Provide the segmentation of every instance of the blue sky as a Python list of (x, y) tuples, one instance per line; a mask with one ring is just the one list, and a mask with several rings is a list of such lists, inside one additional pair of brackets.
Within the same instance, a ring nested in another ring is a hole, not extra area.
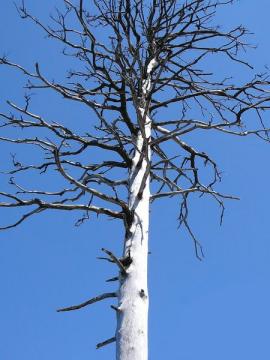
[[(241, 202), (227, 202), (223, 227), (219, 227), (218, 210), (215, 204), (203, 200), (194, 202), (191, 213), (192, 226), (204, 246), (206, 258), (201, 263), (195, 258), (191, 241), (183, 229), (177, 229), (177, 203), (173, 201), (162, 201), (153, 206), (151, 213), (149, 284), (150, 282), (150, 359), (219, 360), (259, 359), (266, 360), (270, 358), (269, 340), (270, 264), (269, 206), (270, 198), (269, 184), (270, 178), (269, 145), (252, 138), (247, 139), (210, 135), (196, 138), (199, 148), (212, 154), (223, 171), (222, 189), (241, 197)], [(114, 344), (96, 352), (94, 344), (113, 336), (115, 323), (114, 314), (109, 305), (113, 302), (99, 303), (78, 312), (56, 314), (56, 308), (77, 303), (103, 292), (113, 290), (115, 285), (108, 285), (103, 281), (115, 274), (114, 267), (96, 260), (103, 246), (120, 252), (122, 233), (116, 221), (109, 221), (105, 219), (93, 220), (78, 228), (74, 226), (76, 214), (49, 212), (26, 222), (20, 227), (0, 234), (0, 284), (1, 288), (0, 307), (0, 358), (4, 360), (64, 360), (109, 359), (114, 357)], [(9, 58), (30, 68), (37, 59), (51, 76), (61, 74), (63, 64), (55, 52), (59, 49), (56, 44), (44, 39), (44, 35), (31, 24), (20, 19), (12, 3), (6, 0), (3, 4), (0, 16), (1, 52), (8, 54)], [(219, 22), (223, 24), (243, 24), (256, 34), (250, 38), (258, 47), (247, 55), (253, 64), (260, 70), (269, 62), (269, 40), (270, 26), (268, 22), (270, 6), (268, 0), (243, 0), (221, 13)], [(5, 109), (4, 98), (21, 101), (23, 81), (19, 74), (0, 67), (0, 106)], [(36, 106), (50, 115), (68, 117), (71, 109), (67, 103), (48, 94), (36, 100)], [(49, 0), (43, 3), (28, 0), (29, 8), (44, 19), (58, 1)], [(0, 143), (1, 159), (1, 170), (8, 165), (11, 148)], [(10, 212), (0, 211), (1, 221), (8, 222), (11, 218)], [(233, 71), (229, 63), (223, 71), (230, 75)], [(26, 158), (31, 154), (26, 150), (19, 155)], [(210, 64), (212, 68), (219, 72), (219, 64)], [(0, 176), (0, 187), (4, 187), (4, 178)], [(270, 112), (266, 117), (270, 122)]]

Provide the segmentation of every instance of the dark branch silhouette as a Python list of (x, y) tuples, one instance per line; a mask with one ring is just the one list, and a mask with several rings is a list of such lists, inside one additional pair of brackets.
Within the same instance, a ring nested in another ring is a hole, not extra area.
[[(141, 118), (139, 107), (146, 108), (152, 121), (153, 132), (150, 145), (153, 153), (152, 160), (146, 173), (150, 173), (153, 191), (152, 201), (165, 197), (178, 196), (182, 202), (180, 218), (183, 224), (188, 225), (185, 213), (188, 198), (191, 193), (201, 193), (209, 195), (223, 207), (223, 198), (233, 198), (214, 191), (214, 186), (220, 179), (218, 167), (209, 155), (195, 149), (182, 140), (184, 135), (197, 130), (216, 131), (239, 136), (255, 135), (269, 142), (267, 126), (263, 125), (262, 112), (269, 108), (269, 73), (253, 75), (247, 83), (235, 85), (230, 79), (219, 80), (203, 67), (205, 59), (221, 54), (230, 61), (239, 63), (251, 69), (251, 65), (241, 58), (239, 52), (249, 46), (246, 40), (247, 31), (242, 25), (225, 32), (212, 23), (218, 6), (232, 3), (233, 1), (153, 1), (149, 3), (144, 1), (92, 1), (90, 6), (96, 10), (90, 12), (82, 0), (78, 6), (67, 0), (63, 0), (65, 11), (57, 10), (51, 25), (47, 26), (29, 12), (24, 4), (17, 7), (21, 17), (32, 21), (44, 30), (49, 37), (62, 42), (65, 47), (64, 53), (84, 62), (85, 66), (68, 72), (66, 84), (48, 79), (38, 64), (30, 71), (2, 56), (1, 64), (15, 68), (27, 77), (27, 89), (43, 91), (50, 89), (68, 99), (78, 102), (92, 111), (94, 131), (79, 135), (65, 125), (51, 121), (31, 111), (31, 95), (26, 95), (24, 106), (7, 101), (14, 113), (1, 113), (3, 134), (6, 128), (34, 129), (36, 135), (32, 137), (14, 138), (1, 136), (0, 140), (17, 144), (27, 144), (43, 149), (46, 161), (39, 164), (23, 164), (13, 158), (13, 169), (8, 171), (12, 176), (10, 182), (16, 191), (15, 195), (0, 193), (12, 202), (0, 202), (1, 207), (36, 206), (35, 210), (29, 211), (13, 224), (1, 227), (6, 228), (16, 226), (31, 216), (47, 209), (76, 210), (85, 210), (85, 216), (77, 222), (82, 223), (91, 212), (125, 220), (130, 217), (127, 201), (123, 194), (128, 194), (128, 179), (126, 171), (131, 167), (132, 153), (136, 147), (136, 133), (143, 130), (146, 117)], [(15, 179), (16, 174), (35, 170), (47, 176), (55, 167), (71, 187), (55, 191), (24, 189)], [(99, 163), (91, 164), (73, 160), (92, 149), (107, 150), (107, 159)], [(204, 185), (200, 175), (203, 162), (213, 173), (213, 179)], [(166, 151), (168, 142), (174, 142), (179, 148), (179, 157), (172, 158)], [(99, 26), (105, 27), (108, 34), (106, 41), (100, 42), (97, 30)], [(151, 89), (144, 99), (142, 88), (151, 78)], [(123, 170), (121, 180), (109, 175), (116, 169)], [(95, 199), (102, 199), (107, 206), (99, 207), (94, 205)], [(44, 130), (50, 131), (53, 141), (43, 137)], [(252, 122), (246, 123), (246, 116), (249, 112), (253, 115)], [(195, 118), (188, 114), (195, 110), (201, 115)], [(177, 117), (171, 119), (171, 106)], [(80, 171), (80, 175), (71, 175), (74, 170)], [(175, 113), (175, 104), (179, 107)]]

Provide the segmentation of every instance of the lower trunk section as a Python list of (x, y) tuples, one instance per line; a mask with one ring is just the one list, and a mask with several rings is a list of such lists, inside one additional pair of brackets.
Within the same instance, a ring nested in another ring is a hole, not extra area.
[[(126, 242), (131, 244), (126, 249), (126, 256), (131, 258), (132, 262), (127, 269), (127, 274), (122, 276), (120, 289), (119, 291), (118, 322), (116, 338), (117, 342), (117, 360), (147, 360), (148, 356), (148, 301), (147, 274), (147, 268), (148, 246), (147, 248), (148, 232), (145, 228), (144, 219), (137, 219), (138, 223), (134, 225), (135, 236), (131, 240)], [(144, 234), (141, 230), (144, 229)]]
[[(127, 264), (126, 269), (126, 274), (120, 274), (120, 286), (118, 296), (119, 301), (117, 315), (116, 348), (116, 360), (148, 360), (148, 303), (149, 305), (147, 278), (148, 244), (149, 218), (149, 202), (150, 198), (149, 183), (149, 176), (145, 176), (147, 169), (148, 156), (142, 160), (141, 151), (137, 151), (134, 157), (132, 170), (130, 176), (130, 193), (129, 206), (133, 215), (133, 219), (126, 236), (124, 250), (124, 260)], [(143, 140), (140, 136), (137, 140), (137, 149), (143, 149)], [(141, 183), (145, 181), (143, 188), (142, 194), (138, 193), (142, 190)]]

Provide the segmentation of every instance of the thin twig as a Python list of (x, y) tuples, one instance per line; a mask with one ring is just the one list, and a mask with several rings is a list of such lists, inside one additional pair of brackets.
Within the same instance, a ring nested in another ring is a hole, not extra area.
[(106, 280), (106, 282), (112, 282), (120, 280), (119, 279), (118, 275), (117, 277), (114, 277)]
[(103, 300), (108, 298), (112, 298), (117, 297), (117, 294), (114, 292), (110, 293), (105, 293), (96, 297), (90, 299), (78, 305), (70, 306), (71, 307), (62, 308), (58, 309), (57, 312), (61, 312), (77, 310), (92, 304)]

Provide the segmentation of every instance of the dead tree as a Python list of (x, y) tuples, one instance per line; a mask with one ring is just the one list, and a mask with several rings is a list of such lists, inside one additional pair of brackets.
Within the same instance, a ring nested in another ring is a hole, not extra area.
[[(191, 194), (195, 193), (211, 197), (224, 209), (224, 199), (233, 198), (216, 190), (215, 185), (221, 178), (217, 165), (210, 155), (184, 142), (185, 135), (197, 130), (239, 136), (254, 135), (269, 142), (268, 128), (263, 124), (262, 113), (270, 107), (269, 78), (267, 73), (254, 74), (250, 65), (241, 56), (241, 51), (249, 46), (246, 40), (247, 31), (242, 25), (226, 31), (215, 24), (215, 15), (219, 7), (232, 4), (234, 0), (100, 0), (82, 1), (63, 0), (63, 8), (52, 17), (52, 24), (47, 26), (31, 14), (24, 3), (18, 9), (21, 17), (32, 21), (52, 39), (64, 44), (64, 53), (79, 60), (78, 67), (68, 72), (64, 82), (47, 78), (38, 62), (31, 71), (2, 56), (1, 64), (15, 69), (27, 78), (27, 88), (29, 92), (38, 91), (45, 94), (49, 90), (90, 110), (92, 115), (88, 131), (82, 133), (74, 131), (62, 122), (56, 122), (31, 111), (31, 95), (25, 95), (25, 103), (21, 105), (8, 101), (12, 113), (1, 113), (1, 141), (19, 145), (24, 144), (40, 150), (45, 154), (41, 163), (31, 164), (22, 163), (13, 155), (13, 168), (9, 171), (11, 184), (15, 192), (1, 192), (1, 207), (26, 209), (23, 215), (13, 223), (0, 228), (7, 229), (17, 226), (29, 218), (50, 209), (65, 211), (84, 210), (84, 216), (78, 220), (78, 224), (86, 221), (92, 212), (122, 221), (124, 228), (123, 253), (120, 257), (103, 248), (104, 258), (118, 266), (119, 275), (109, 280), (119, 282), (119, 288), (112, 293), (104, 293), (80, 304), (57, 310), (62, 311), (76, 310), (107, 298), (117, 298), (118, 303), (113, 307), (117, 316), (117, 327), (115, 336), (97, 345), (97, 349), (116, 341), (116, 359), (121, 360), (147, 360), (147, 324), (148, 302), (147, 271), (149, 212), (149, 205), (157, 199), (178, 197), (180, 205), (179, 223), (186, 227), (194, 242), (197, 258), (203, 257), (202, 248), (193, 233), (188, 221), (188, 205)], [(206, 60), (216, 56), (226, 61), (239, 64), (251, 72), (251, 78), (247, 83), (235, 84), (231, 78), (220, 79), (218, 75), (205, 68)], [(50, 176), (56, 170), (67, 184), (54, 192), (37, 186), (32, 190), (17, 181), (16, 175), (36, 171), (44, 177)], [(91, 164), (91, 151), (100, 152), (100, 161)], [(7, 129), (9, 136), (4, 136)]]

